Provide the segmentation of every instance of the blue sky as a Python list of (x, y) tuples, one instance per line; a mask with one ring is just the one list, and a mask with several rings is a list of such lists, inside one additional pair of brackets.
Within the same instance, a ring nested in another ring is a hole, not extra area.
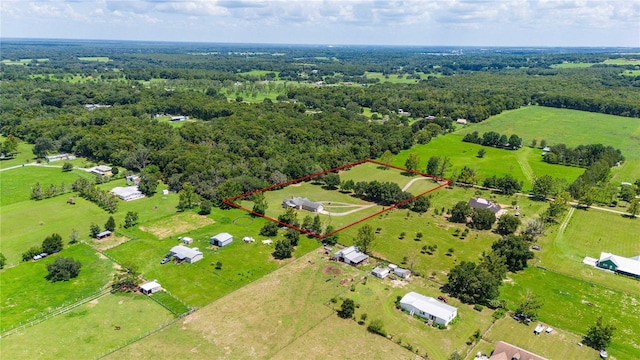
[(640, 46), (640, 0), (422, 0), (402, 1), (380, 0), (269, 0), (60, 0), (0, 0), (1, 31), (2, 37), (176, 41), (310, 44), (442, 45), (463, 46)]

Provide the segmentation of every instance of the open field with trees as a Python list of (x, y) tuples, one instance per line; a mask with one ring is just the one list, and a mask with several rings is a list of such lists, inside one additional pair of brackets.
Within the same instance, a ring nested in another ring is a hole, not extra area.
[(91, 179), (96, 176), (81, 170), (73, 170), (69, 172), (63, 172), (61, 168), (64, 162), (59, 163), (60, 168), (53, 168), (37, 166), (27, 166), (2, 172), (1, 177), (0, 191), (2, 191), (2, 197), (0, 201), (0, 205), (4, 206), (23, 201), (29, 201), (32, 189), (38, 181), (41, 185), (43, 192), (52, 184), (59, 188), (64, 183), (67, 193), (56, 198), (65, 200), (69, 197), (74, 195), (71, 192), (71, 186), (76, 179), (80, 177)]
[[(131, 357), (141, 353), (151, 357), (179, 357), (188, 349), (197, 349), (188, 355), (193, 358), (231, 357), (235, 359), (260, 358), (287, 358), (288, 354), (295, 355), (304, 349), (306, 358), (324, 357), (342, 348), (335, 356), (348, 358), (351, 350), (336, 345), (344, 343), (346, 339), (357, 339), (358, 358), (387, 358), (414, 359), (415, 355), (390, 341), (381, 340), (377, 335), (369, 334), (364, 327), (358, 326), (354, 321), (339, 319), (326, 303), (333, 297), (348, 291), (348, 285), (340, 285), (341, 280), (360, 276), (361, 272), (355, 268), (325, 262), (320, 251), (315, 251), (214, 302), (162, 331), (124, 348), (108, 357), (114, 359)], [(326, 266), (336, 267), (340, 273), (331, 270)], [(337, 322), (342, 324), (336, 329), (332, 326)], [(335, 348), (327, 353), (327, 347)]]
[[(32, 261), (4, 270), (0, 274), (3, 289), (0, 293), (2, 318), (2, 330), (44, 316), (48, 313), (64, 305), (69, 305), (81, 299), (98, 292), (110, 281), (113, 270), (113, 262), (97, 253), (86, 244), (70, 246), (59, 253), (38, 261)], [(82, 264), (79, 276), (68, 281), (51, 282), (46, 279), (47, 273), (47, 264), (52, 263), (58, 257), (71, 257)]]
[(109, 294), (79, 306), (68, 312), (55, 317), (0, 340), (3, 357), (16, 359), (27, 358), (52, 359), (79, 359), (94, 358), (123, 345), (173, 320), (173, 315), (158, 304), (146, 296), (138, 294)]

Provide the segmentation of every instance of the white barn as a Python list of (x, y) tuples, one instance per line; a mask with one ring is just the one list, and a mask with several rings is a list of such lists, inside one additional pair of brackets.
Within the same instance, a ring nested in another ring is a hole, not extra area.
[(358, 248), (354, 246), (350, 246), (339, 251), (334, 254), (334, 259), (344, 262), (351, 265), (357, 265), (363, 262), (368, 259), (368, 255), (361, 252)]
[(415, 292), (408, 292), (400, 301), (400, 306), (412, 315), (417, 315), (428, 320), (431, 320), (437, 324), (448, 325), (457, 315), (457, 308), (443, 303), (431, 297), (428, 297)]
[(111, 193), (117, 196), (121, 199), (125, 201), (129, 201), (138, 199), (144, 197), (141, 191), (139, 191), (138, 186), (128, 186), (126, 187), (116, 187), (111, 190)]
[(228, 245), (233, 241), (233, 237), (231, 234), (224, 232), (226, 233), (221, 233), (214, 236), (210, 238), (210, 243), (216, 246), (221, 247)]
[(159, 291), (162, 289), (160, 284), (155, 280), (148, 282), (141, 285), (140, 286), (141, 292), (144, 294), (149, 295)]
[(178, 245), (173, 247), (170, 251), (173, 256), (178, 259), (186, 261), (189, 263), (195, 263), (203, 258), (203, 253), (198, 250), (198, 248), (190, 248), (182, 245)]
[(377, 277), (383, 279), (389, 275), (390, 271), (391, 270), (387, 267), (381, 268), (382, 267), (377, 267), (372, 270), (372, 274)]

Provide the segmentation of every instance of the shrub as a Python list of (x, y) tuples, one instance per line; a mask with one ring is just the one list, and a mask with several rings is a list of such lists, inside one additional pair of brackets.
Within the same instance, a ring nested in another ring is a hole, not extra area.
[(479, 304), (475, 304), (474, 306), (474, 310), (481, 312), (482, 311), (484, 307), (483, 306)]
[(367, 330), (372, 333), (373, 333), (386, 337), (386, 332), (384, 329), (384, 325), (382, 321), (383, 320), (376, 319), (371, 321), (369, 325), (367, 326)]

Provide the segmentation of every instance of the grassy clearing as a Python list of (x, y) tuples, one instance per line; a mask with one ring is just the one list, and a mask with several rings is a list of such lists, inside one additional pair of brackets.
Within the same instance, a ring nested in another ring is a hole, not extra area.
[(624, 58), (618, 58), (616, 59), (608, 59), (604, 61), (604, 64), (615, 65), (640, 65), (640, 60), (635, 59), (633, 60), (628, 59)]
[[(198, 247), (204, 254), (203, 259), (193, 264), (176, 264), (172, 262), (162, 265), (160, 261), (178, 241), (174, 238), (161, 240), (149, 234), (139, 231), (133, 235), (134, 239), (107, 251), (108, 254), (120, 262), (135, 262), (144, 276), (149, 279), (156, 279), (175, 296), (189, 305), (198, 307), (203, 306), (263, 276), (279, 267), (283, 263), (272, 258), (273, 247), (262, 244), (259, 240), (265, 238), (258, 235), (259, 230), (263, 225), (265, 220), (259, 218), (253, 219), (240, 210), (225, 211), (214, 208), (211, 217), (215, 220), (214, 224), (180, 234), (194, 238), (193, 247)], [(209, 238), (221, 232), (228, 232), (234, 235), (234, 242), (223, 248), (215, 248), (209, 244)], [(294, 255), (299, 256), (319, 246), (316, 240), (301, 238)], [(253, 236), (257, 241), (246, 245), (241, 239), (245, 236)], [(217, 262), (222, 262), (222, 270), (214, 269)], [(189, 279), (188, 283), (183, 279)]]
[(625, 70), (625, 71), (621, 73), (621, 75), (628, 76), (640, 76), (640, 70)]
[[(466, 132), (477, 130), (482, 134), (484, 130), (473, 127), (483, 125), (484, 123), (468, 127), (460, 132), (435, 138), (430, 143), (423, 145), (415, 145), (409, 150), (403, 151), (394, 158), (393, 164), (403, 166), (410, 153), (416, 153), (420, 156), (419, 170), (425, 170), (428, 159), (432, 156), (449, 157), (453, 167), (444, 175), (449, 177), (453, 171), (459, 171), (465, 165), (475, 169), (480, 183), (487, 177), (494, 175), (501, 177), (508, 174), (523, 182), (523, 191), (532, 189), (532, 177), (550, 173), (557, 177), (565, 178), (570, 182), (576, 179), (585, 169), (555, 165), (551, 165), (543, 162), (540, 153), (536, 149), (523, 148), (514, 151), (494, 148), (463, 142), (462, 131)], [(478, 158), (477, 154), (480, 149), (484, 149), (486, 153), (483, 158)]]
[[(110, 276), (113, 270), (113, 263), (104, 257), (99, 256), (94, 250), (82, 243), (65, 249), (60, 253), (42, 260), (23, 263), (18, 266), (6, 269), (0, 272), (0, 278), (2, 285), (2, 289), (0, 293), (2, 318), (1, 328), (7, 328), (53, 310), (64, 305), (68, 305), (99, 291), (111, 280)], [(82, 266), (78, 277), (69, 281), (52, 283), (45, 279), (47, 274), (46, 265), (53, 262), (55, 258), (60, 256), (71, 257), (81, 262)]]
[(378, 79), (381, 83), (385, 82), (389, 83), (406, 84), (416, 84), (420, 81), (417, 79), (407, 79), (405, 75), (391, 74), (387, 77), (381, 73), (377, 72), (366, 72), (365, 74), (366, 78), (371, 79)]
[(28, 358), (49, 359), (83, 359), (94, 358), (114, 348), (125, 344), (131, 339), (145, 334), (172, 320), (172, 314), (150, 299), (145, 296), (133, 294), (109, 294), (30, 328), (1, 340), (3, 358), (22, 359)]
[(189, 309), (185, 304), (165, 291), (161, 291), (151, 295), (152, 299), (157, 302), (175, 315), (180, 315), (186, 313)]
[(259, 70), (253, 70), (246, 72), (242, 72), (238, 73), (238, 75), (245, 76), (263, 76), (270, 73), (275, 73), (276, 75), (276, 80), (277, 80), (279, 75), (279, 71)]
[(612, 146), (620, 149), (627, 160), (622, 166), (613, 169), (613, 181), (633, 181), (640, 177), (640, 123), (636, 119), (624, 117), (573, 110), (533, 106), (510, 111), (506, 111), (481, 123), (466, 127), (456, 134), (464, 135), (477, 130), (481, 134), (488, 131), (496, 131), (500, 133), (517, 134), (523, 138), (523, 144), (528, 145), (536, 138), (538, 145), (543, 138), (551, 145), (562, 143), (572, 147), (582, 144), (599, 143)]
[[(0, 169), (4, 169), (9, 167), (16, 166), (35, 161), (35, 157), (32, 151), (33, 145), (20, 141), (19, 141), (17, 150), (17, 154), (13, 158), (9, 159), (4, 159), (0, 160)], [(4, 142), (6, 138), (0, 136), (0, 141)], [(0, 173), (0, 180), (2, 180), (4, 173)]]
[[(328, 299), (343, 292), (346, 288), (338, 283), (340, 279), (353, 277), (360, 273), (356, 268), (340, 267), (341, 273), (334, 278), (323, 271), (327, 263), (322, 257), (322, 251), (309, 254), (203, 308), (159, 333), (148, 337), (116, 352), (109, 357), (114, 359), (129, 358), (144, 354), (149, 357), (174, 358), (182, 356), (190, 349), (189, 357), (193, 359), (230, 358), (237, 359), (260, 358), (297, 358), (296, 354), (304, 350), (303, 358), (325, 358), (333, 352), (340, 358), (381, 358), (379, 351), (387, 358), (402, 359), (413, 358), (406, 350), (372, 335), (368, 335), (365, 330), (351, 321), (339, 319), (325, 303)], [(364, 342), (356, 341), (357, 352), (337, 345), (353, 337)], [(301, 349), (298, 344), (306, 346)]]
[(109, 57), (78, 57), (78, 60), (82, 61), (91, 62), (96, 62), (105, 63), (110, 61)]
[(588, 68), (596, 64), (596, 63), (575, 62), (563, 62), (565, 63), (551, 65), (552, 68), (566, 69), (575, 68)]
[(608, 321), (613, 321), (617, 328), (610, 347), (607, 349), (612, 356), (619, 359), (630, 359), (636, 356), (640, 347), (640, 327), (637, 321), (637, 305), (640, 297), (631, 295), (582, 280), (557, 273), (536, 268), (530, 268), (511, 276), (511, 281), (507, 281), (501, 288), (501, 298), (507, 300), (509, 308), (515, 309), (528, 288), (543, 299), (545, 304), (539, 312), (540, 321), (569, 331), (581, 337), (600, 315)]
[(537, 264), (561, 273), (571, 276), (578, 276), (587, 281), (608, 287), (640, 297), (640, 282), (591, 267), (582, 263), (583, 258), (587, 256), (599, 258), (601, 252), (610, 252), (622, 256), (631, 257), (640, 254), (640, 227), (637, 221), (620, 215), (591, 209), (592, 210), (575, 210), (568, 225), (562, 234), (557, 234), (558, 229), (554, 229), (538, 241), (543, 250), (535, 255), (539, 257)]
[(550, 333), (545, 332), (539, 335), (534, 335), (533, 330), (538, 323), (537, 322), (527, 325), (516, 321), (509, 317), (497, 320), (490, 330), (484, 337), (484, 338), (493, 342), (488, 352), (485, 348), (474, 349), (473, 354), (478, 351), (485, 353), (489, 353), (495, 346), (495, 342), (500, 341), (504, 341), (535, 353), (550, 359), (596, 359), (598, 356), (598, 352), (586, 346), (579, 347), (577, 344), (583, 339), (579, 336), (556, 328)]
[[(394, 303), (397, 296), (403, 297), (407, 292), (415, 291), (428, 296), (436, 297), (441, 294), (438, 283), (426, 282), (419, 278), (414, 278), (409, 281), (395, 281), (388, 279), (381, 280), (370, 276), (365, 283), (356, 281), (347, 285), (355, 284), (355, 292), (345, 291), (344, 297), (353, 299), (360, 307), (355, 310), (355, 318), (360, 319), (361, 314), (367, 314), (367, 323), (375, 318), (383, 321), (385, 330), (392, 336), (392, 340), (405, 346), (410, 345), (420, 355), (428, 354), (428, 358), (443, 359), (447, 358), (453, 351), (458, 350), (464, 354), (469, 347), (466, 342), (476, 329), (483, 331), (491, 324), (493, 311), (486, 309), (481, 312), (477, 312), (470, 306), (462, 304), (455, 299), (451, 299), (449, 304), (457, 308), (459, 319), (445, 330), (441, 330), (427, 325), (423, 319), (410, 317), (408, 314), (396, 309)], [(336, 306), (340, 305), (341, 301), (337, 301)]]
[[(53, 184), (60, 188), (63, 182), (66, 188), (70, 189), (72, 183), (79, 177), (91, 179), (95, 176), (81, 170), (73, 170), (69, 172), (63, 172), (61, 168), (54, 168), (35, 166), (27, 166), (18, 168), (7, 170), (0, 173), (0, 193), (2, 194), (0, 200), (0, 205), (4, 206), (24, 201), (30, 201), (31, 189), (39, 181), (44, 192), (49, 185)], [(64, 195), (59, 196), (65, 200), (73, 194), (69, 193), (68, 196)], [(58, 165), (62, 166), (63, 161)]]
[(198, 215), (192, 212), (184, 212), (172, 216), (166, 219), (163, 219), (150, 222), (146, 222), (144, 226), (140, 226), (141, 230), (148, 232), (161, 239), (172, 237), (178, 234), (185, 233), (214, 223), (215, 221), (209, 217)]

